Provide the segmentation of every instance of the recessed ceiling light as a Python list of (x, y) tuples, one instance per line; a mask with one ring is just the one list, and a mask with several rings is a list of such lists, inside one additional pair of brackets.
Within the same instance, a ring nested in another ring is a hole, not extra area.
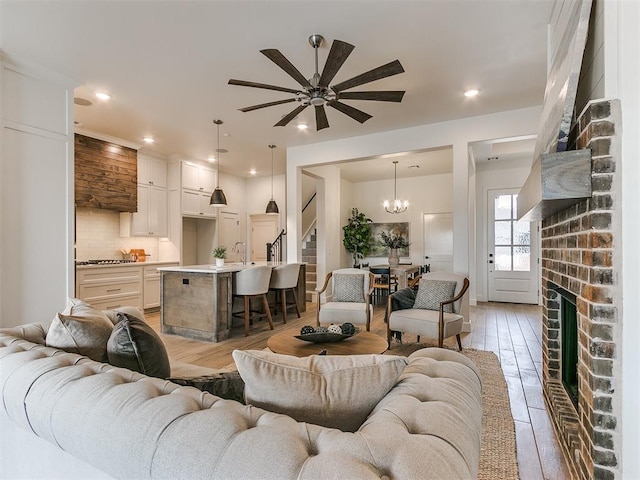
[(250, 175), (256, 175), (256, 173), (257, 173), (255, 169), (252, 169), (249, 171)]
[(95, 96), (100, 99), (103, 100), (108, 100), (112, 97), (110, 95), (104, 92), (96, 92)]
[(306, 130), (308, 127), (308, 125), (304, 123), (301, 123), (297, 125), (297, 128), (300, 130)]
[(216, 160), (217, 159), (213, 156), (209, 156), (208, 159), (209, 162), (214, 163)]
[(148, 144), (150, 144), (154, 143), (154, 138), (149, 136), (145, 136), (143, 139), (144, 142)]
[(464, 96), (469, 98), (470, 97), (475, 97), (480, 92), (476, 89), (472, 89), (465, 91)]

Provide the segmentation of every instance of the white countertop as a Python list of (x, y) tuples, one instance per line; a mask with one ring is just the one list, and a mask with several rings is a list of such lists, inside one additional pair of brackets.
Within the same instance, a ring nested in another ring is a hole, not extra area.
[(145, 261), (143, 262), (130, 262), (126, 263), (106, 264), (99, 264), (79, 265), (75, 265), (76, 269), (88, 269), (103, 268), (126, 267), (138, 267), (145, 266), (164, 265), (168, 265), (172, 264), (175, 265), (179, 263), (178, 261)]
[(225, 263), (224, 266), (219, 267), (214, 264), (209, 264), (185, 266), (162, 267), (158, 268), (159, 271), (178, 272), (201, 273), (222, 273), (235, 272), (259, 266), (269, 266), (274, 267), (287, 264), (284, 262), (279, 262), (275, 263), (269, 262), (251, 262), (244, 265), (238, 262), (239, 263)]

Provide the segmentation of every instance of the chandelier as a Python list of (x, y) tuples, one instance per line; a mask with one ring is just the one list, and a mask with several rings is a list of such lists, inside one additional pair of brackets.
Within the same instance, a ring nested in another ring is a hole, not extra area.
[(406, 211), (409, 205), (408, 201), (402, 201), (397, 198), (397, 167), (398, 161), (393, 161), (394, 167), (394, 199), (392, 203), (387, 200), (384, 201), (383, 205), (387, 213), (396, 214), (402, 213)]

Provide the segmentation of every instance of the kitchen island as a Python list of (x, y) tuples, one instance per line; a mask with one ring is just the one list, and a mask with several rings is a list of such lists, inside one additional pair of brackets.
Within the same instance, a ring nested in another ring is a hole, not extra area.
[[(260, 265), (270, 265), (274, 267), (282, 264), (260, 262), (251, 264), (233, 263), (219, 267), (212, 265), (179, 266), (160, 268), (161, 276), (161, 333), (178, 335), (196, 340), (218, 342), (229, 338), (232, 322), (233, 292), (233, 273)], [(305, 312), (306, 285), (305, 278), (306, 268), (305, 264), (301, 264), (298, 282), (298, 309)]]

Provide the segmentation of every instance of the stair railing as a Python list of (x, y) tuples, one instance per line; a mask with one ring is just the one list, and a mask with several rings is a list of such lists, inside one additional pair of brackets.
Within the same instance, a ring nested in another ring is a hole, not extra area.
[(283, 245), (284, 237), (286, 234), (285, 230), (283, 229), (276, 238), (273, 242), (266, 244), (267, 252), (267, 262), (282, 262), (282, 257)]

